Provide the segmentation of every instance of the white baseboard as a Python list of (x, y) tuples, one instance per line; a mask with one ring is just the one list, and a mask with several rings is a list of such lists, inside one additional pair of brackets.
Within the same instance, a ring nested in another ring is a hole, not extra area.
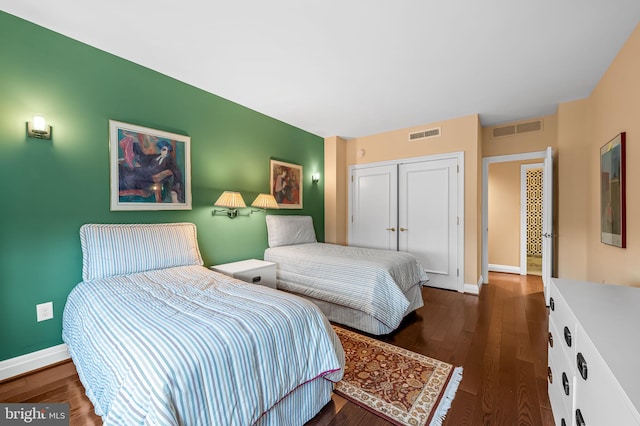
[(469, 284), (465, 283), (464, 286), (464, 293), (479, 295), (483, 284), (483, 278), (484, 277), (480, 276), (478, 282), (475, 284)]
[(488, 266), (488, 270), (492, 272), (500, 272), (507, 273), (520, 274), (520, 267), (518, 266), (501, 265), (493, 264), (489, 264)]
[(71, 358), (68, 352), (67, 344), (62, 344), (6, 360), (0, 362), (0, 381), (52, 364)]

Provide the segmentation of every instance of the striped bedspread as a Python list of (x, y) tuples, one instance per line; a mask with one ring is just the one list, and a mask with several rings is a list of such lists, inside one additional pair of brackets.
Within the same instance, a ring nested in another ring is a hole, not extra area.
[(270, 288), (243, 283), (199, 266), (183, 266), (81, 282), (71, 291), (63, 316), (63, 336), (89, 398), (105, 424), (140, 425), (251, 425), (258, 421), (267, 410), (304, 383), (323, 377), (334, 382), (342, 379), (344, 355), (338, 339), (325, 317), (313, 304), (302, 299)]
[(278, 278), (277, 285), (279, 289), (355, 309), (371, 315), (392, 329), (397, 328), (406, 313), (409, 303), (404, 293), (417, 284), (428, 280), (427, 276), (417, 259), (409, 253), (403, 252), (346, 246), (323, 243), (309, 243), (274, 247), (265, 250), (264, 259), (278, 264)]

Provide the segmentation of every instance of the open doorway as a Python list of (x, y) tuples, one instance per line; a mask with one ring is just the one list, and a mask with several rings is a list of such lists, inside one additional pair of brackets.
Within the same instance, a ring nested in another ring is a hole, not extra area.
[(524, 275), (530, 274), (540, 276), (542, 264), (542, 233), (543, 205), (542, 201), (543, 165), (538, 159), (495, 162), (489, 164), (488, 185), (488, 268), (489, 272), (503, 272)]
[[(552, 210), (551, 198), (552, 192), (552, 151), (550, 147), (546, 151), (507, 155), (483, 158), (482, 171), (482, 251), (481, 255), (482, 267), (482, 277), (484, 284), (488, 283), (489, 262), (488, 258), (489, 232), (489, 216), (488, 212), (489, 196), (489, 165), (496, 163), (501, 163), (518, 161), (521, 162), (539, 162), (544, 159), (543, 176), (543, 216), (542, 271), (543, 281), (545, 285), (545, 297), (547, 298), (546, 286), (548, 281), (547, 274), (550, 278), (550, 269), (552, 254), (549, 244), (552, 232), (550, 217)], [(522, 268), (518, 265), (514, 270), (505, 272), (519, 273)], [(517, 246), (515, 252), (521, 252)], [(545, 232), (545, 225), (550, 230)], [(549, 238), (544, 238), (547, 233)], [(521, 262), (515, 261), (516, 265)], [(492, 227), (497, 223), (494, 221)], [(516, 181), (521, 181), (517, 177)]]

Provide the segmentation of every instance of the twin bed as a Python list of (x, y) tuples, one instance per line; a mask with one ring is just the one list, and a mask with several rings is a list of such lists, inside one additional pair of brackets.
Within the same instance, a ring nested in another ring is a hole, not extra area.
[(188, 424), (259, 425), (305, 424), (330, 400), (334, 385), (344, 373), (344, 352), (329, 320), (374, 334), (386, 334), (396, 329), (405, 315), (423, 305), (421, 286), (428, 279), (416, 259), (407, 253), (349, 247), (317, 243), (310, 216), (266, 216), (270, 242), (264, 258), (278, 263), (277, 290), (243, 282), (205, 268), (198, 246), (195, 225), (188, 223), (132, 225), (85, 224), (79, 231), (83, 256), (82, 281), (70, 292), (63, 316), (63, 337), (95, 412), (103, 418), (104, 424), (147, 424), (180, 425)]
[(329, 320), (375, 335), (388, 334), (398, 327), (405, 316), (423, 305), (421, 288), (429, 279), (415, 256), (405, 252), (337, 245), (317, 242), (311, 216), (266, 215), (269, 248), (264, 251), (264, 259), (277, 263), (277, 288), (304, 297), (320, 307)]

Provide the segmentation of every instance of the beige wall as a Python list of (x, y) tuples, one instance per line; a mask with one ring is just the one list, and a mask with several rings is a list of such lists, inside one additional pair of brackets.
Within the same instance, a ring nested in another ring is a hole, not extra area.
[[(479, 119), (477, 115), (463, 117), (364, 137), (348, 140), (346, 146), (346, 167), (353, 165), (417, 157), (454, 152), (464, 152), (465, 170), (465, 270), (464, 279), (467, 284), (476, 284), (480, 276), (479, 252), (480, 247), (479, 222), (479, 212), (480, 196), (478, 183), (479, 167), (480, 162)], [(441, 127), (441, 137), (409, 142), (408, 133), (432, 128)], [(348, 188), (348, 183), (345, 178), (344, 187)]]
[(589, 193), (588, 189), (590, 136), (588, 100), (580, 100), (561, 104), (558, 109), (558, 138), (559, 144), (557, 158), (558, 201), (557, 205), (558, 219), (557, 239), (558, 255), (557, 277), (579, 280), (587, 280), (587, 253), (588, 205)]
[[(588, 218), (587, 240), (588, 244), (587, 260), (587, 278), (591, 281), (640, 286), (640, 269), (638, 265), (640, 256), (640, 161), (640, 27), (639, 25), (616, 57), (588, 100), (588, 114), (580, 118), (581, 123), (589, 122), (590, 144), (588, 148)], [(627, 226), (627, 248), (623, 249), (600, 243), (599, 151), (602, 146), (622, 131), (626, 131), (626, 160), (627, 204), (626, 208)]]
[(347, 191), (346, 140), (338, 137), (325, 138), (324, 145), (324, 180), (325, 222), (325, 243), (331, 243), (345, 245), (347, 244)]
[(488, 185), (488, 263), (497, 265), (519, 267), (520, 263), (520, 164), (516, 162), (505, 162), (489, 164)]

